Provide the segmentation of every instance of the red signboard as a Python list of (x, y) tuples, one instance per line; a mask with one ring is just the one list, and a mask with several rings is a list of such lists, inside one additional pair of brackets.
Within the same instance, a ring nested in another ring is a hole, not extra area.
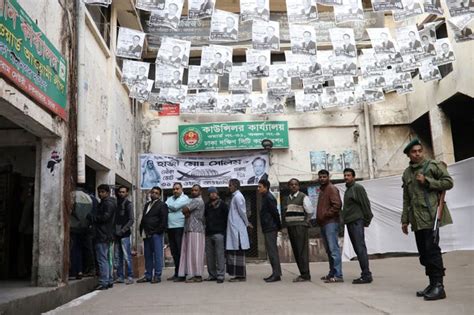
[(179, 116), (180, 112), (179, 108), (179, 104), (162, 104), (161, 106), (161, 110), (159, 111), (159, 115), (162, 116)]

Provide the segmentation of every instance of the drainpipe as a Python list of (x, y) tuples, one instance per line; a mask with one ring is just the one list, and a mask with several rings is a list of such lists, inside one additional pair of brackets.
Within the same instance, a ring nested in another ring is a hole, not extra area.
[(364, 103), (364, 114), (365, 128), (366, 138), (367, 148), (367, 152), (369, 171), (369, 179), (373, 179), (374, 177), (374, 168), (373, 164), (372, 147), (372, 136), (370, 123), (369, 116), (369, 105), (366, 103)]
[(85, 35), (85, 3), (81, 0), (76, 0), (77, 6), (77, 63), (77, 82), (78, 86), (77, 93), (77, 183), (86, 183), (85, 160), (85, 141), (87, 94), (88, 87), (85, 78), (85, 45), (84, 41)]

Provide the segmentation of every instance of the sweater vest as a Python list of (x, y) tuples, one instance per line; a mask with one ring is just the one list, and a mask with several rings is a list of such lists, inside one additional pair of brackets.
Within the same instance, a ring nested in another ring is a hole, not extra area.
[(293, 198), (288, 197), (287, 209), (285, 213), (285, 220), (287, 223), (300, 222), (304, 222), (305, 220), (305, 212), (303, 204), (304, 204), (304, 198), (307, 196), (303, 193), (299, 191), (297, 196)]

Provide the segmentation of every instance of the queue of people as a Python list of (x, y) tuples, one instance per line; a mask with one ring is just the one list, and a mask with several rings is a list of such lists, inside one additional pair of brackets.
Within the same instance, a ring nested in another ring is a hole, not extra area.
[[(229, 282), (246, 282), (246, 252), (250, 247), (248, 229), (254, 229), (247, 216), (245, 196), (240, 192), (240, 180), (231, 179), (227, 187), (231, 197), (228, 206), (220, 197), (216, 187), (207, 187), (208, 203), (202, 199), (203, 189), (198, 183), (192, 186), (190, 198), (184, 194), (182, 184), (177, 181), (173, 186), (173, 195), (163, 202), (161, 187), (153, 187), (149, 192), (150, 201), (145, 204), (139, 227), (139, 232), (144, 241), (145, 273), (138, 283), (160, 283), (162, 278), (164, 241), (166, 232), (174, 264), (174, 273), (167, 281), (191, 283), (206, 281), (224, 282), (226, 272), (230, 277)], [(300, 181), (294, 177), (288, 181), (289, 194), (286, 204), (280, 215), (277, 201), (270, 191), (270, 183), (267, 178), (261, 178), (258, 182), (257, 192), (261, 197), (260, 222), (272, 274), (262, 280), (268, 283), (281, 281), (282, 273), (277, 243), (278, 232), (286, 227), (299, 274), (292, 282), (304, 282), (311, 281), (309, 261), (309, 230), (314, 212), (321, 231), (322, 241), (328, 257), (329, 271), (320, 279), (326, 283), (337, 283), (344, 282), (340, 247), (338, 242), (341, 223), (345, 225), (361, 269), (361, 275), (352, 281), (353, 285), (373, 283), (365, 240), (365, 230), (373, 219), (369, 198), (363, 186), (355, 182), (356, 174), (353, 169), (347, 168), (343, 171), (346, 188), (342, 201), (337, 187), (331, 183), (329, 171), (323, 169), (318, 172), (320, 192), (316, 206), (312, 204), (309, 197), (300, 190)], [(81, 190), (76, 191), (75, 199), (76, 205), (71, 216), (71, 266), (72, 274), (79, 278), (82, 273), (84, 257), (91, 254), (91, 246), (82, 246), (85, 231), (92, 226), (96, 261), (99, 274), (99, 285), (97, 289), (103, 290), (112, 287), (114, 283), (133, 284), (133, 274), (131, 260), (130, 232), (134, 221), (132, 205), (128, 198), (128, 187), (119, 187), (117, 200), (110, 196), (110, 187), (101, 184), (98, 188), (99, 203), (94, 205), (93, 198)], [(425, 267), (429, 282), (428, 287), (415, 293), (426, 300), (438, 300), (446, 297), (443, 282), (445, 271), (439, 245), (439, 234), (432, 235), (434, 222), (439, 222), (439, 227), (453, 222), (445, 204), (441, 205), (442, 211), (435, 213), (431, 210), (439, 208), (439, 193), (453, 188), (453, 182), (442, 162), (425, 159), (421, 143), (415, 138), (403, 151), (410, 159), (410, 164), (403, 174), (403, 213), (401, 219), (403, 233), (407, 234), (409, 224), (415, 233), (421, 264)], [(208, 277), (204, 278), (204, 261), (206, 261)], [(113, 272), (115, 268), (117, 272), (115, 279)]]

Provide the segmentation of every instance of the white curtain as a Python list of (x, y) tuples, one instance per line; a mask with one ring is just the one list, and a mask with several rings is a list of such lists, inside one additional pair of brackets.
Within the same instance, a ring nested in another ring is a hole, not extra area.
[[(408, 236), (402, 233), (400, 222), (403, 202), (402, 198), (401, 175), (358, 182), (366, 188), (374, 217), (370, 226), (365, 231), (367, 249), (369, 254), (397, 252), (417, 252), (414, 235), (411, 231)], [(448, 170), (454, 181), (454, 187), (446, 193), (446, 201), (452, 216), (454, 224), (446, 226), (440, 229), (440, 246), (443, 252), (458, 250), (474, 250), (474, 157), (448, 166)], [(347, 261), (356, 256), (351, 243), (346, 228), (345, 230), (343, 252), (343, 260)], [(346, 188), (344, 184), (338, 184), (342, 199)]]

